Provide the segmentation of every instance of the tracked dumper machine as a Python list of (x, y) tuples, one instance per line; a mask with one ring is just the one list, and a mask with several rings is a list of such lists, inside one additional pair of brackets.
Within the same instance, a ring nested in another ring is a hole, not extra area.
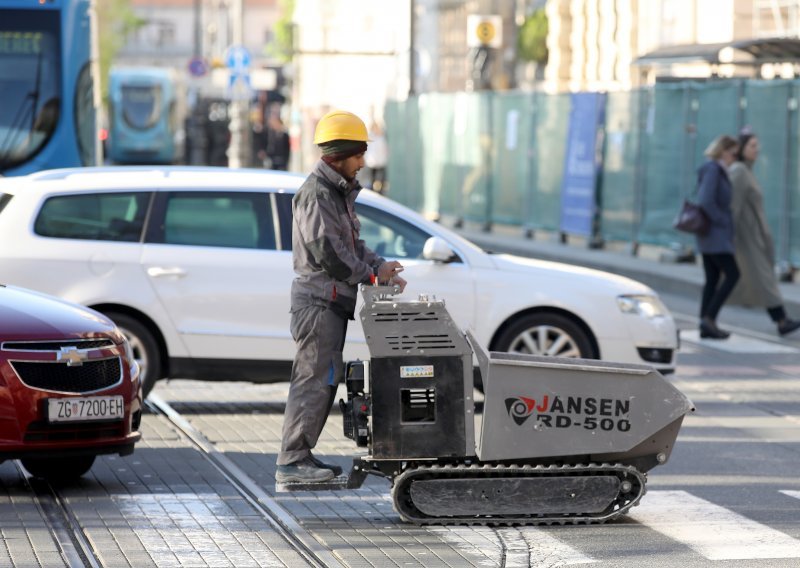
[[(394, 507), (404, 521), (419, 524), (553, 524), (606, 522), (625, 513), (645, 495), (646, 472), (668, 460), (683, 419), (693, 408), (689, 400), (650, 366), (611, 363), (579, 359), (562, 359), (485, 351), (469, 333), (463, 334), (446, 311), (444, 302), (422, 296), (416, 301), (400, 301), (393, 286), (362, 286), (364, 304), (359, 314), (370, 352), (370, 360), (348, 363), (346, 375), (347, 401), (340, 401), (344, 422), (344, 434), (368, 452), (354, 459), (350, 474), (322, 484), (284, 484), (279, 490), (343, 489), (360, 487), (367, 475), (383, 476), (391, 481)], [(482, 415), (477, 414), (473, 393), (473, 353), (477, 359), (485, 394)]]

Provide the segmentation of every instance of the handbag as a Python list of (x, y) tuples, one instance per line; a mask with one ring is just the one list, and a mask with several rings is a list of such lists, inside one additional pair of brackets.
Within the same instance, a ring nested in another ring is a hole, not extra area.
[(706, 214), (699, 205), (685, 198), (679, 211), (673, 222), (673, 227), (677, 230), (698, 235), (704, 235), (709, 230), (710, 222)]

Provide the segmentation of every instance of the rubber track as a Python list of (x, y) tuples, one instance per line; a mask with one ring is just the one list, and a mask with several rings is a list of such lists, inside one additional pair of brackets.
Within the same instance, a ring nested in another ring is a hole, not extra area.
[[(605, 463), (599, 464), (550, 466), (512, 465), (439, 465), (411, 467), (395, 478), (392, 490), (395, 511), (407, 522), (422, 525), (471, 525), (494, 526), (514, 525), (597, 524), (612, 520), (622, 515), (639, 502), (645, 493), (646, 475), (632, 466)], [(410, 485), (417, 479), (475, 478), (520, 477), (552, 477), (565, 475), (613, 475), (633, 485), (628, 493), (620, 493), (617, 498), (602, 514), (541, 515), (501, 516), (431, 517), (418, 510), (411, 500)]]

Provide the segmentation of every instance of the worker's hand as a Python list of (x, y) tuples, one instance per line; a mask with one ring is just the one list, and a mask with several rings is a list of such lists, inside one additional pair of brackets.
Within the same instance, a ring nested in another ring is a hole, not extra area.
[(392, 278), (396, 277), (397, 274), (403, 270), (403, 266), (397, 261), (386, 261), (379, 266), (377, 274), (378, 284), (387, 285), (391, 283)]
[(389, 283), (391, 285), (399, 286), (401, 294), (403, 292), (407, 284), (407, 282), (401, 277), (396, 275), (391, 278), (391, 279)]

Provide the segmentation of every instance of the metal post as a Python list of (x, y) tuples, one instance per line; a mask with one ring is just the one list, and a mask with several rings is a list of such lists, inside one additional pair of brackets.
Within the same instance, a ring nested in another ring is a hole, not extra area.
[(793, 281), (794, 271), (791, 261), (791, 249), (790, 245), (791, 233), (791, 157), (795, 155), (795, 140), (793, 134), (796, 128), (797, 112), (798, 103), (795, 94), (794, 88), (790, 85), (787, 100), (785, 142), (785, 162), (781, 195), (781, 212), (779, 219), (777, 260), (778, 264), (777, 268), (779, 279), (785, 282)]
[(416, 30), (415, 21), (415, 11), (416, 7), (415, 0), (409, 0), (410, 9), (409, 44), (409, 84), (408, 97), (410, 98), (416, 94), (416, 72), (415, 39)]
[[(239, 168), (249, 166), (249, 158), (251, 149), (250, 138), (249, 109), (249, 96), (237, 95), (236, 88), (242, 86), (237, 83), (233, 85), (233, 99), (231, 103), (230, 127), (231, 139), (228, 151), (228, 165), (232, 168)], [(233, 0), (231, 7), (231, 27), (232, 45), (243, 46), (243, 0)]]
[(201, 21), (202, 17), (202, 0), (194, 0), (194, 51), (193, 55), (199, 58), (202, 54), (202, 25)]

